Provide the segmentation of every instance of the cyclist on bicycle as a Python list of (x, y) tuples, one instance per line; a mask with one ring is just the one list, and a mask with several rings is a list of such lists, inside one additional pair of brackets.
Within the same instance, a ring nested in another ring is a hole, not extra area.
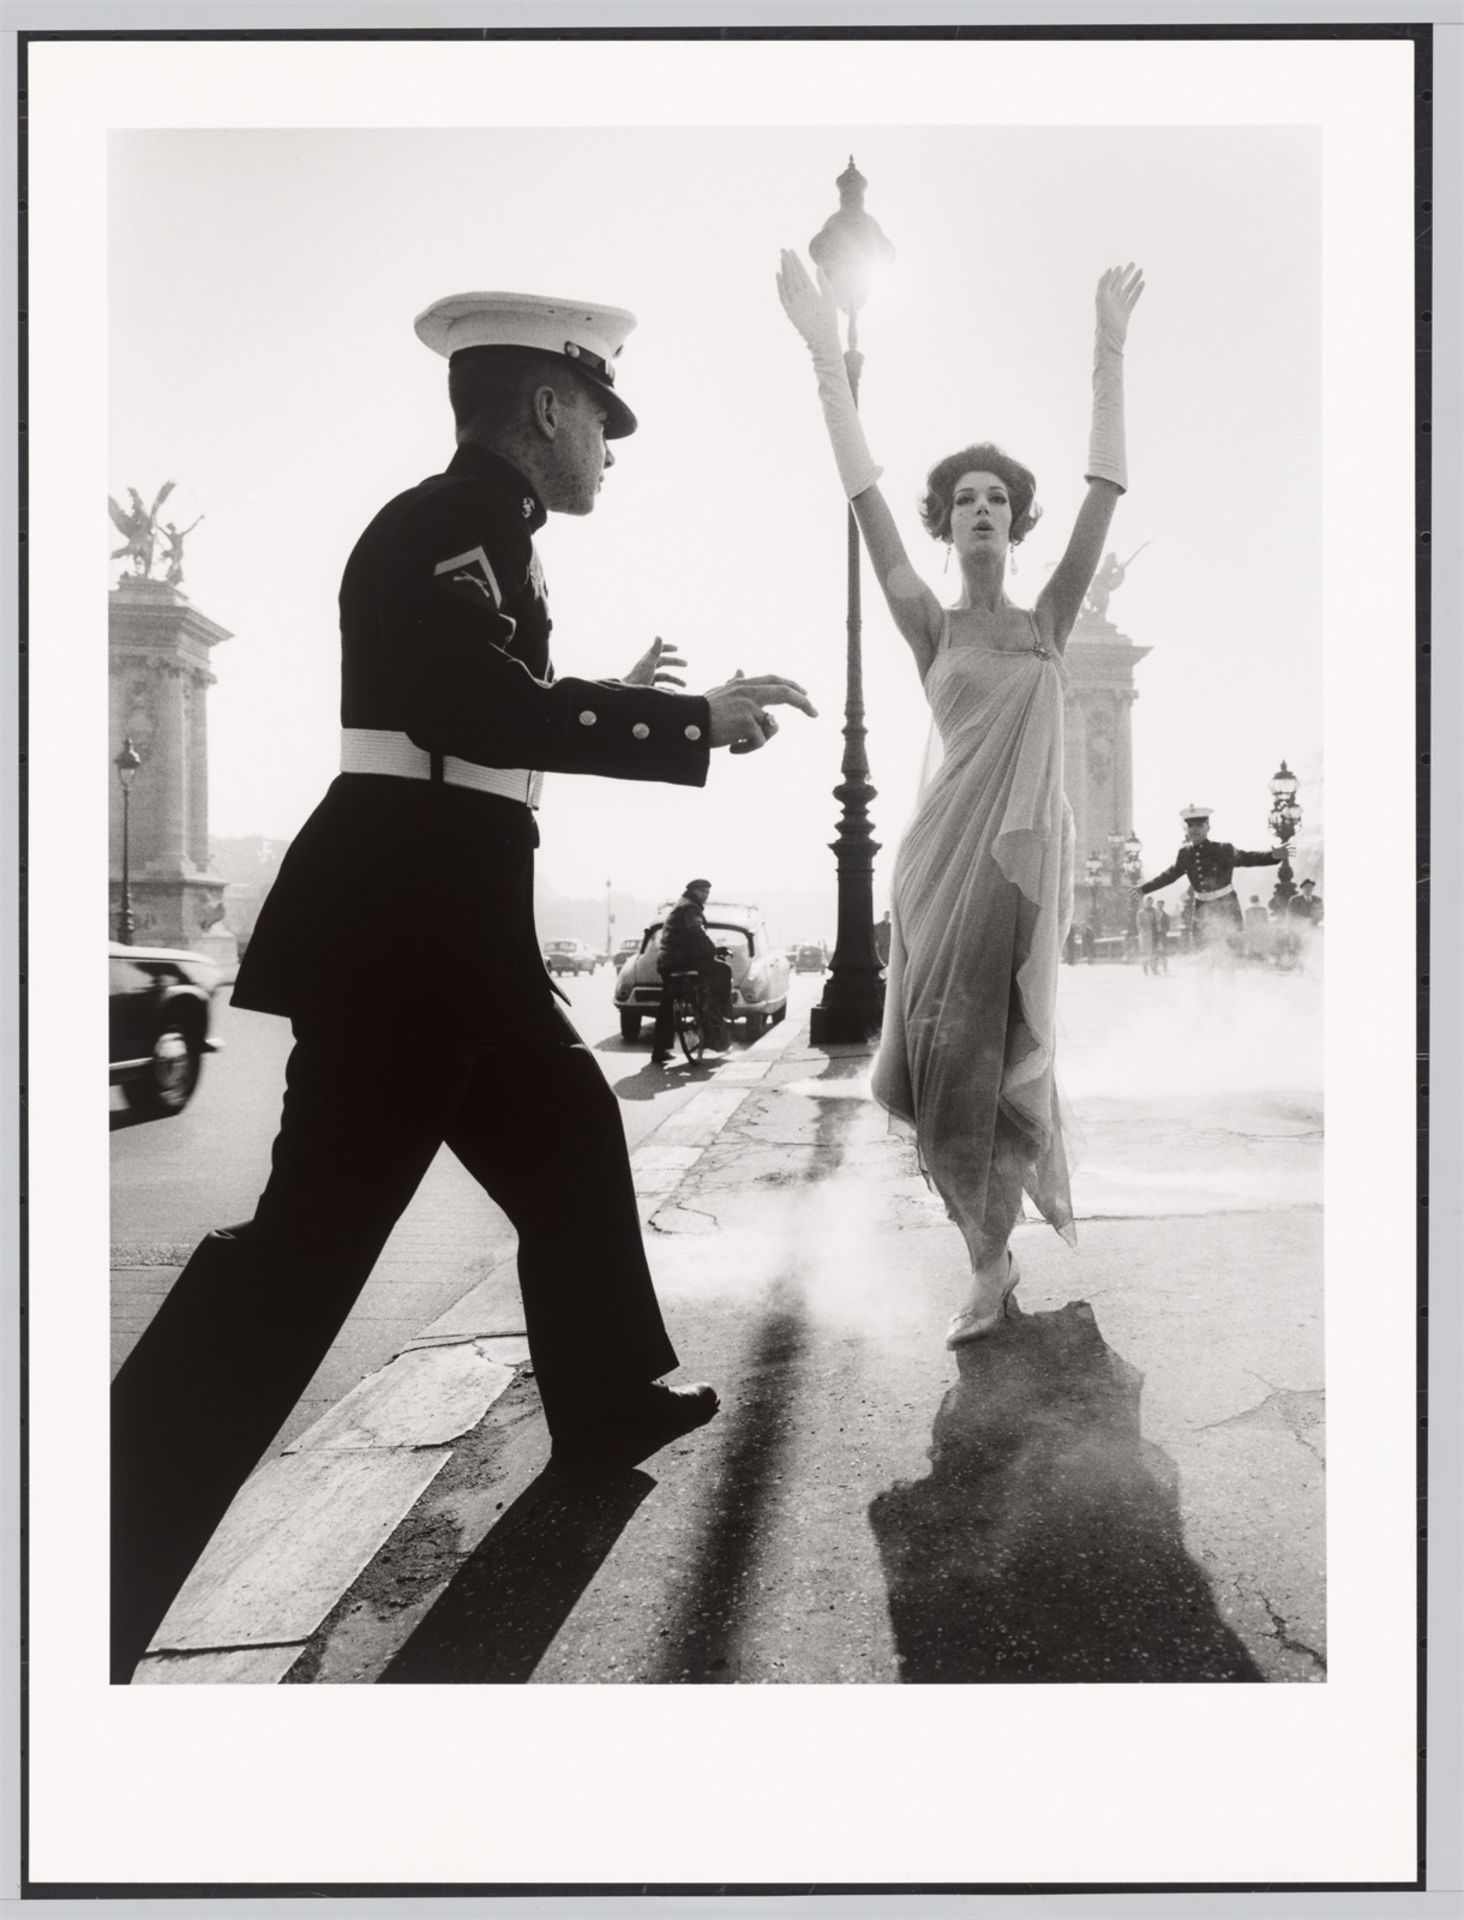
[(726, 1045), (726, 1030), (731, 1018), (732, 969), (720, 957), (706, 929), (705, 908), (712, 886), (708, 879), (693, 879), (668, 914), (662, 932), (657, 968), (664, 986), (654, 1029), (652, 1064), (666, 1064), (671, 1057), (674, 1034), (674, 996), (669, 977), (678, 972), (696, 972), (701, 978), (703, 999), (708, 1015), (707, 1043), (715, 1047)]

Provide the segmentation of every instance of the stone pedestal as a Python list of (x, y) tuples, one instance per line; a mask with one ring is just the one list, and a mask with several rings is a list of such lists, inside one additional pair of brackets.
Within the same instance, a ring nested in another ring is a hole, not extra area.
[(1134, 667), (1151, 649), (1137, 646), (1108, 621), (1085, 611), (1072, 633), (1065, 655), (1068, 677), (1065, 718), (1065, 785), (1076, 823), (1076, 856), (1078, 875), (1092, 852), (1107, 855), (1109, 833), (1127, 835), (1133, 831), (1132, 706), (1138, 696), (1133, 684)]
[[(109, 597), (110, 735), (112, 755), (130, 735), (142, 762), (132, 781), (129, 810), (129, 883), (135, 944), (195, 948), (223, 921), (224, 881), (210, 870), (207, 807), (207, 689), (215, 680), (208, 664), (211, 648), (232, 636), (197, 610), (180, 590), (157, 580), (123, 576)], [(115, 771), (110, 782), (110, 865), (109, 936), (116, 938), (120, 912), (123, 801)]]

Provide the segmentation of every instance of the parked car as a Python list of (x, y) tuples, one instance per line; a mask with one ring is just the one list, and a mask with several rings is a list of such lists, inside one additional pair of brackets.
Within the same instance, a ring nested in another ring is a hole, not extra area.
[[(757, 907), (709, 902), (705, 910), (708, 934), (716, 946), (726, 949), (733, 979), (732, 1018), (744, 1026), (748, 1039), (757, 1039), (769, 1024), (779, 1023), (786, 1015), (790, 968), (785, 950), (771, 946)], [(645, 1016), (654, 1016), (660, 1002), (661, 984), (657, 966), (661, 931), (669, 904), (647, 931), (636, 952), (622, 964), (614, 993), (623, 1039), (635, 1039)]]
[(584, 941), (567, 939), (546, 941), (543, 950), (545, 962), (551, 974), (593, 972), (601, 962), (603, 956)]
[(795, 972), (823, 972), (827, 965), (827, 951), (824, 945), (805, 943), (791, 950), (792, 967)]
[(128, 1106), (148, 1119), (170, 1117), (182, 1112), (197, 1086), (203, 1053), (217, 1051), (220, 1044), (210, 1034), (212, 997), (219, 980), (219, 969), (207, 957), (187, 951), (113, 944), (109, 945), (109, 1084), (121, 1087)]

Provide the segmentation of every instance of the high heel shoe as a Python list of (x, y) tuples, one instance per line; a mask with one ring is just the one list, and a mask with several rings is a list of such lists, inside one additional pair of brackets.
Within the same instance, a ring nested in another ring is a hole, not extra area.
[(945, 1344), (948, 1349), (954, 1349), (984, 1337), (993, 1332), (1006, 1316), (1010, 1297), (1020, 1281), (1020, 1270), (1014, 1256), (1008, 1251), (1009, 1271), (995, 1310), (982, 1313), (966, 1311), (954, 1315), (949, 1323)]

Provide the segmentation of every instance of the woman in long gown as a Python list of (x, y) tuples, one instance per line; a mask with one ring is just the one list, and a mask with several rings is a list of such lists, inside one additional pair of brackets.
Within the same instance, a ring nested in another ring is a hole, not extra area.
[(892, 882), (892, 935), (883, 1032), (872, 1085), (880, 1104), (913, 1126), (922, 1168), (964, 1236), (972, 1268), (971, 1287), (946, 1336), (953, 1347), (996, 1329), (1020, 1275), (1007, 1245), (1026, 1193), (1059, 1234), (1073, 1240), (1072, 1214), (1054, 1067), (1057, 966), (1071, 919), (1073, 828), (1063, 789), (1063, 652), (1100, 559), (1117, 499), (1126, 488), (1122, 372), (1127, 325), (1144, 283), (1133, 266), (1106, 271), (1098, 283), (1087, 489), (1065, 552), (1031, 610), (1017, 607), (1004, 590), (1008, 555), (1036, 522), (1032, 473), (988, 442), (962, 448), (931, 469), (921, 510), (926, 530), (953, 550), (963, 578), (960, 597), (947, 611), (912, 569), (878, 480), (847, 380), (833, 301), (822, 279), (816, 288), (795, 253), (784, 251), (777, 285), (784, 310), (811, 350), (835, 460), (894, 623), (915, 658), (943, 752), (898, 850)]

